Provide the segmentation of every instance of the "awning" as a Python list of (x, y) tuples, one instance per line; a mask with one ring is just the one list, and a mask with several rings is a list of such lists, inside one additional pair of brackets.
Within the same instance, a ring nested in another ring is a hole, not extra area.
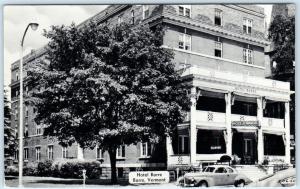
[(277, 102), (288, 102), (288, 100), (274, 97), (266, 96), (265, 95), (265, 99)]
[(251, 98), (257, 98), (260, 96), (258, 95), (252, 94), (240, 92), (234, 92), (232, 93), (239, 96), (243, 96)]
[(279, 130), (263, 130), (263, 133), (266, 134), (280, 135), (286, 134), (285, 133), (285, 131)]
[(199, 88), (201, 90), (212, 92), (219, 93), (224, 93), (224, 94), (229, 92), (230, 91), (218, 89), (205, 87), (196, 87)]
[(255, 132), (256, 132), (258, 128), (256, 127), (232, 127), (232, 129), (234, 129), (238, 132), (244, 133)]
[(196, 127), (197, 129), (206, 130), (226, 130), (226, 127), (214, 126), (207, 126), (197, 125)]

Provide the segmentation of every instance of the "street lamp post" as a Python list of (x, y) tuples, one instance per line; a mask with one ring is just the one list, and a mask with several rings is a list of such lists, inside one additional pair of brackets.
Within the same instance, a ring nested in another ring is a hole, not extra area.
[(19, 119), (19, 187), (22, 187), (23, 166), (23, 134), (24, 136), (23, 129), (23, 49), (24, 51), (23, 47), (24, 41), (27, 31), (29, 27), (30, 26), (33, 31), (37, 30), (38, 26), (38, 24), (36, 23), (29, 23), (26, 28), (21, 41), (21, 54), (19, 70), (20, 72), (20, 97), (19, 101), (20, 105)]

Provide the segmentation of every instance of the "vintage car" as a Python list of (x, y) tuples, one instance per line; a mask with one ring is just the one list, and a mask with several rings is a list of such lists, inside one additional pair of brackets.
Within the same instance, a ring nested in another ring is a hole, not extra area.
[(296, 177), (296, 169), (294, 168), (290, 168), (288, 169), (282, 170), (275, 173), (265, 178), (258, 181), (254, 182), (249, 185), (249, 187), (290, 187), (295, 185)]
[(178, 184), (184, 186), (196, 186), (200, 187), (217, 186), (229, 185), (233, 185), (237, 187), (242, 187), (246, 184), (250, 183), (252, 181), (244, 175), (240, 173), (239, 173), (233, 168), (227, 165), (211, 165), (213, 166), (208, 166), (205, 168), (200, 172), (193, 172), (187, 173), (182, 177), (177, 180)]

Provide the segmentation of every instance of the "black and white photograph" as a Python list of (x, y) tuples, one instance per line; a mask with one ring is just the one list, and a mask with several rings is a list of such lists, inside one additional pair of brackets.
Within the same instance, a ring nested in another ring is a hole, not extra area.
[(172, 188), (201, 187), (290, 187), (296, 184), (295, 81), (295, 25), (296, 5), (292, 3), (267, 3), (255, 4), (249, 3), (169, 4), (13, 4), (3, 5), (4, 115), (3, 123), (4, 135), (4, 187), (15, 188), (120, 187), (163, 187)]

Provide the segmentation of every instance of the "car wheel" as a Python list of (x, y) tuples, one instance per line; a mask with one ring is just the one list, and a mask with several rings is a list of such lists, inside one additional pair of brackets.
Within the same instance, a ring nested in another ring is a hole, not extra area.
[(245, 181), (243, 180), (239, 180), (235, 182), (234, 185), (236, 187), (244, 187), (245, 185)]
[(206, 181), (202, 181), (200, 182), (199, 182), (198, 186), (201, 187), (208, 187), (208, 185)]

